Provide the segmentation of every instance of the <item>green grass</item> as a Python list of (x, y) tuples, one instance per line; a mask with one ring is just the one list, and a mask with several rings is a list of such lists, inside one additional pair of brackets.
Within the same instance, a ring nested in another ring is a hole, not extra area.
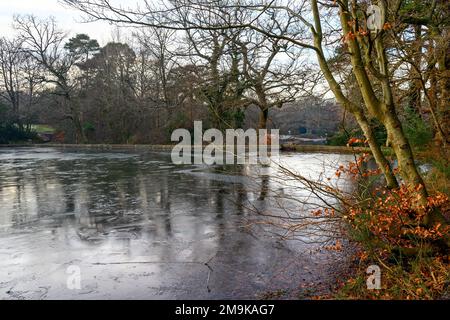
[(31, 126), (31, 129), (37, 133), (54, 133), (55, 131), (55, 129), (50, 126), (46, 125), (36, 124)]

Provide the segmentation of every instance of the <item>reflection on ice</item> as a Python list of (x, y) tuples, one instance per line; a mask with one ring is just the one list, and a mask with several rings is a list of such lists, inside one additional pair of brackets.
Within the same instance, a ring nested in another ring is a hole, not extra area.
[[(246, 228), (253, 211), (249, 209), (252, 205), (267, 211), (276, 211), (276, 207), (269, 199), (272, 192), (280, 192), (300, 197), (303, 191), (292, 181), (282, 176), (276, 166), (174, 166), (170, 161), (170, 155), (162, 153), (102, 152), (45, 148), (19, 148), (15, 149), (0, 149), (0, 298), (141, 298), (252, 298), (271, 290), (284, 290), (287, 297), (295, 297), (301, 283), (318, 281), (324, 283), (333, 276), (336, 266), (335, 260), (343, 258), (328, 252), (312, 255), (308, 253), (315, 248), (300, 243), (287, 245), (259, 231)], [(347, 160), (346, 156), (311, 154), (282, 154), (279, 162), (312, 178), (330, 175), (336, 167), (324, 167), (324, 163), (339, 163)], [(69, 290), (66, 285), (66, 270), (69, 265), (79, 265), (82, 275), (82, 290)], [(311, 272), (318, 265), (322, 271)], [(209, 276), (209, 266), (213, 271)]]

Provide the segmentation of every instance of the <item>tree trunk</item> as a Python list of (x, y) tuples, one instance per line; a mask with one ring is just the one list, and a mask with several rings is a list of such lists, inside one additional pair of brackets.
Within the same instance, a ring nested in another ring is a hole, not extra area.
[(371, 127), (367, 119), (361, 110), (355, 111), (353, 113), (368, 142), (370, 148), (376, 162), (378, 166), (381, 170), (385, 177), (388, 188), (392, 189), (398, 187), (398, 183), (395, 176), (392, 171), (391, 167), (388, 160), (387, 160), (382, 151), (380, 146), (376, 140), (375, 136)]
[(69, 108), (71, 113), (71, 119), (75, 128), (76, 144), (83, 144), (87, 143), (87, 139), (85, 133), (83, 129), (82, 124), (78, 110), (78, 108), (74, 105), (75, 101), (74, 101), (68, 97), (66, 97), (66, 103), (69, 104)]
[(75, 120), (74, 123), (76, 134), (76, 144), (82, 144), (86, 143), (86, 138), (83, 131), (81, 123), (79, 121)]
[(260, 112), (259, 117), (258, 129), (267, 129), (268, 116), (268, 112), (269, 112), (268, 108), (261, 108)]
[[(394, 112), (385, 112), (382, 121), (385, 126), (389, 136), (391, 145), (396, 155), (400, 172), (402, 177), (407, 185), (414, 189), (420, 185), (422, 186), (418, 192), (422, 199), (426, 202), (428, 194), (425, 187), (423, 180), (419, 173), (415, 164), (412, 150), (406, 138), (399, 120), (397, 116)], [(384, 107), (382, 111), (390, 109), (389, 107)]]
[(449, 99), (450, 81), (449, 79), (450, 75), (449, 66), (450, 68), (450, 45), (446, 42), (441, 49), (439, 55), (438, 63), (440, 95), (439, 104), (439, 112), (441, 121), (441, 125), (443, 138), (446, 143), (450, 143), (450, 103)]

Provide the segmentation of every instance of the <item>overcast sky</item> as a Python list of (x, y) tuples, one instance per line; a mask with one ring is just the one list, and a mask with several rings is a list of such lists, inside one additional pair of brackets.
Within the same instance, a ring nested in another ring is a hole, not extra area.
[(79, 33), (86, 33), (92, 38), (97, 39), (102, 46), (112, 39), (115, 28), (105, 22), (85, 23), (81, 23), (82, 19), (81, 13), (60, 3), (58, 0), (0, 0), (0, 36), (8, 36), (13, 33), (12, 24), (14, 14), (33, 14), (42, 18), (50, 16), (54, 16), (58, 22), (59, 27), (73, 35)]

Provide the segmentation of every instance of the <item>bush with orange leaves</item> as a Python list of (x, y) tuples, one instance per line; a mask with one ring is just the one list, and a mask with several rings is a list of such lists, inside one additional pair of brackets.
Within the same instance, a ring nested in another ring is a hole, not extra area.
[[(399, 188), (392, 190), (384, 186), (379, 187), (365, 186), (370, 190), (370, 197), (347, 199), (347, 214), (343, 217), (357, 230), (363, 230), (382, 247), (393, 246), (400, 248), (413, 248), (420, 244), (439, 241), (448, 236), (450, 229), (448, 225), (437, 224), (431, 227), (424, 227), (423, 222), (425, 217), (433, 210), (445, 210), (444, 205), (448, 203), (449, 199), (444, 193), (437, 192), (433, 195), (428, 197), (426, 205), (423, 204), (418, 193), (422, 185), (412, 189), (403, 184)], [(335, 174), (338, 178), (343, 174), (361, 182), (364, 178), (381, 175), (381, 169), (368, 170), (365, 165), (371, 158), (371, 154), (365, 153), (345, 165), (340, 165)], [(361, 139), (351, 138), (347, 145), (350, 146), (356, 143), (363, 143)]]
[(420, 203), (416, 193), (412, 192), (404, 184), (399, 188), (394, 190), (390, 190), (386, 188), (376, 188), (373, 192), (373, 197), (367, 199), (364, 206), (354, 207), (348, 208), (348, 214), (344, 216), (351, 224), (354, 228), (358, 229), (365, 228), (369, 235), (384, 247), (389, 246), (393, 246), (401, 248), (415, 248), (419, 244), (435, 242), (447, 237), (450, 230), (449, 225), (445, 226), (439, 223), (431, 227), (426, 227), (423, 225), (424, 217), (433, 210), (437, 210), (447, 203), (449, 199), (445, 194), (439, 193), (432, 196), (428, 197), (426, 207)]
[[(432, 226), (425, 226), (424, 217), (434, 210), (439, 210), (448, 217), (449, 200), (447, 195), (437, 191), (428, 197), (425, 206), (418, 196), (418, 192), (422, 186), (418, 186), (414, 189), (402, 184), (398, 189), (391, 190), (383, 186), (375, 187), (371, 185), (366, 186), (365, 190), (371, 190), (362, 196), (359, 194), (350, 196), (344, 203), (344, 218), (348, 223), (352, 238), (360, 244), (361, 248), (357, 255), (359, 265), (355, 275), (345, 282), (337, 293), (337, 297), (341, 298), (400, 299), (434, 299), (449, 295), (449, 279), (450, 275), (448, 247), (448, 240), (450, 229), (447, 223), (437, 223)], [(340, 166), (335, 175), (339, 177), (345, 174), (362, 183), (372, 176), (377, 177), (381, 175), (380, 170), (367, 170), (365, 164), (370, 159), (370, 155), (364, 153), (353, 162)], [(366, 275), (365, 270), (369, 264), (377, 264), (382, 268), (383, 282), (382, 290), (368, 290), (365, 284)], [(349, 145), (362, 142), (360, 140), (350, 139)]]

